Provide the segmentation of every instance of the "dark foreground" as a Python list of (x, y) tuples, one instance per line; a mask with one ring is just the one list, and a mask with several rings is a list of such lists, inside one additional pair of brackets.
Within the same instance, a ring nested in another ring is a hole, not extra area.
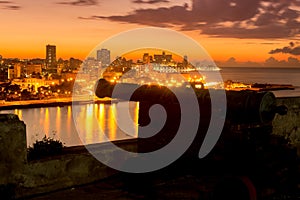
[(196, 177), (189, 175), (184, 176), (176, 177), (170, 180), (157, 180), (156, 184), (150, 188), (146, 188), (138, 190), (133, 190), (129, 189), (120, 181), (120, 177), (116, 176), (111, 178), (88, 185), (77, 187), (67, 189), (35, 197), (27, 198), (25, 199), (36, 200), (50, 200), (54, 199), (75, 200), (86, 200), (105, 199), (120, 200), (126, 199), (130, 200), (141, 199), (202, 199), (199, 188), (200, 186), (199, 181)]
[(59, 200), (61, 199), (66, 200), (96, 200), (101, 199), (120, 200), (159, 199), (185, 200), (204, 199), (212, 200), (217, 199), (237, 199), (241, 200), (254, 199), (280, 200), (285, 199), (300, 199), (300, 193), (278, 194), (267, 195), (259, 198), (253, 197), (254, 198), (243, 196), (244, 189), (241, 185), (229, 183), (226, 187), (226, 191), (220, 189), (217, 194), (212, 192), (206, 192), (212, 190), (219, 190), (215, 188), (206, 188), (212, 182), (220, 181), (220, 179), (216, 177), (201, 177), (188, 173), (184, 174), (181, 174), (176, 176), (155, 178), (151, 185), (147, 184), (146, 180), (139, 183), (135, 183), (133, 189), (125, 183), (123, 175), (117, 175), (104, 180), (87, 185), (70, 188), (42, 195), (27, 198), (24, 200), (50, 200), (54, 199)]

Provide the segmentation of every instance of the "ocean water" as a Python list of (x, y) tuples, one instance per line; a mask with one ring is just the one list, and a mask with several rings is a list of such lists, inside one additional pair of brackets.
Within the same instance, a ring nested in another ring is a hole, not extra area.
[(295, 90), (289, 90), (273, 91), (276, 97), (293, 96), (300, 96), (300, 65), (299, 68), (276, 68), (266, 67), (262, 68), (246, 67), (231, 67), (221, 68), (220, 72), (222, 76), (224, 81), (229, 80), (246, 83), (258, 83), (281, 84), (290, 84), (295, 86)]

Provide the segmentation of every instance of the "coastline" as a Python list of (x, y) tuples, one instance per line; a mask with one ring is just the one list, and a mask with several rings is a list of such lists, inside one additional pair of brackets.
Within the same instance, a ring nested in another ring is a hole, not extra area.
[(90, 97), (91, 98), (83, 97), (66, 97), (64, 98), (47, 99), (41, 100), (35, 100), (15, 101), (7, 101), (0, 103), (0, 110), (24, 109), (34, 108), (51, 107), (60, 107), (72, 105), (88, 104), (92, 103), (101, 104), (108, 104), (115, 103), (118, 101), (113, 99), (108, 98), (104, 98)]

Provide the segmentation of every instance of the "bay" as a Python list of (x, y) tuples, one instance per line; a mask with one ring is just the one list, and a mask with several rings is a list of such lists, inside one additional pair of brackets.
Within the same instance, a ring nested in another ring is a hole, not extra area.
[[(131, 102), (129, 111), (132, 119), (132, 123), (128, 123), (129, 128), (122, 129), (117, 126), (116, 120), (122, 111), (118, 105), (123, 105), (120, 101), (119, 103), (107, 104), (94, 104), (78, 105), (76, 108), (76, 115), (73, 111), (74, 107), (70, 106), (59, 107), (37, 108), (6, 110), (1, 110), (0, 113), (13, 113), (19, 116), (20, 119), (26, 123), (27, 146), (31, 146), (36, 140), (41, 140), (44, 136), (53, 138), (62, 141), (65, 146), (73, 146), (85, 144), (89, 144), (103, 142), (110, 140), (119, 140), (137, 137), (138, 131), (138, 114), (139, 104), (135, 102)], [(229, 80), (247, 83), (259, 83), (282, 84), (291, 84), (297, 88), (294, 90), (273, 91), (276, 97), (299, 96), (300, 98), (300, 68), (261, 68), (229, 67), (227, 68), (222, 68), (220, 72), (224, 81)], [(127, 130), (131, 130), (129, 134)]]

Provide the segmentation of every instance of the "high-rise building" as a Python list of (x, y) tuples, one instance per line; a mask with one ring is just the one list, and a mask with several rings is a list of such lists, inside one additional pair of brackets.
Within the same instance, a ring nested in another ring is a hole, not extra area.
[(101, 61), (102, 65), (102, 67), (106, 67), (109, 66), (111, 61), (110, 60), (110, 50), (106, 49), (99, 49), (101, 50), (97, 50), (97, 60), (100, 61)]
[(56, 65), (56, 46), (54, 45), (49, 45), (49, 43), (46, 47), (46, 69), (49, 70), (56, 70), (57, 66)]

